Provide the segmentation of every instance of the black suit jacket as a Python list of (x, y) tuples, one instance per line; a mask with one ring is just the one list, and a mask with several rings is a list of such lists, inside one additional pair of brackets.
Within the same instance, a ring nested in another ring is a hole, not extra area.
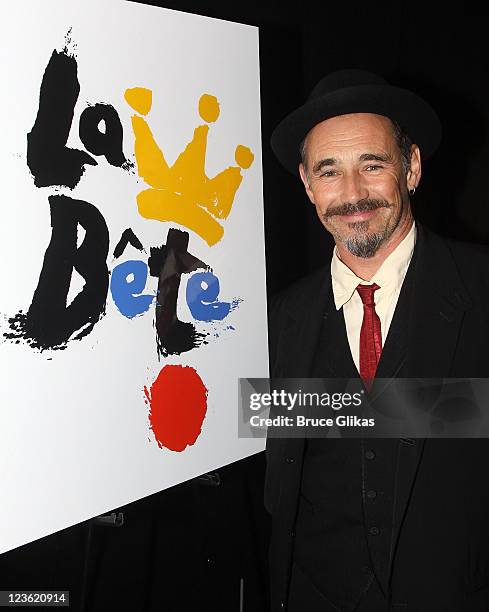
[[(402, 609), (431, 612), (489, 611), (489, 439), (419, 439), (405, 441), (400, 447), (393, 533), (394, 551), (389, 572), (382, 585), (384, 592), (391, 594), (392, 600), (407, 603)], [(418, 235), (413, 260), (408, 273), (413, 274), (414, 288), (407, 317), (399, 318), (399, 300), (376, 374), (378, 378), (399, 377), (433, 378), (464, 377), (489, 377), (489, 248), (443, 239), (417, 223)], [(322, 319), (332, 307), (330, 261), (325, 267), (295, 284), (278, 297), (271, 308), (269, 332), (272, 377), (310, 377)], [(286, 607), (296, 515), (300, 490), (304, 443), (301, 439), (269, 439), (267, 445), (267, 470), (265, 490), (265, 504), (273, 519), (270, 554), (272, 612), (282, 612)], [(344, 326), (338, 330), (338, 351), (330, 356), (325, 366), (331, 377), (350, 376), (351, 362)]]

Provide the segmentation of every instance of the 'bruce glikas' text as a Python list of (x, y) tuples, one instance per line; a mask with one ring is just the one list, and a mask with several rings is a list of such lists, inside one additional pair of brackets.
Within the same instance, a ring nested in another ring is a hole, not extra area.
[(339, 427), (375, 427), (375, 418), (365, 418), (349, 415), (339, 415), (334, 418), (320, 417), (308, 417), (301, 415), (290, 416), (278, 415), (274, 417), (266, 417), (255, 414), (250, 417), (250, 425), (253, 427), (332, 427), (335, 425)]

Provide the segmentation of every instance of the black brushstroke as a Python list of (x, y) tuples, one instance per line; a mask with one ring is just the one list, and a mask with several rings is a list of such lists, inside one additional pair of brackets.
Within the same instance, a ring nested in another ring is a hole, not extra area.
[[(8, 321), (12, 332), (4, 334), (7, 339), (23, 338), (35, 349), (63, 349), (70, 338), (75, 332), (80, 331), (74, 339), (80, 339), (89, 334), (95, 325), (105, 313), (109, 279), (107, 260), (109, 245), (109, 232), (104, 218), (95, 205), (61, 195), (49, 197), (52, 232), (51, 239), (46, 251), (39, 281), (27, 314), (20, 312)], [(85, 286), (67, 307), (67, 298), (70, 286), (73, 268), (85, 279)], [(77, 233), (78, 223), (85, 229), (86, 234), (81, 245), (77, 248)]]
[[(127, 168), (130, 163), (125, 157), (122, 150), (123, 134), (123, 128), (118, 114), (114, 107), (109, 104), (98, 103), (88, 107), (81, 113), (79, 124), (79, 135), (82, 142), (88, 151), (97, 156), (104, 155), (109, 163), (114, 166)], [(105, 125), (105, 132), (101, 132), (98, 127), (101, 120)]]
[(114, 250), (113, 255), (115, 259), (119, 258), (123, 253), (127, 245), (130, 244), (135, 248), (140, 251), (144, 251), (144, 247), (131, 228), (127, 228), (122, 234), (121, 237)]
[(84, 171), (84, 164), (97, 165), (96, 161), (86, 152), (66, 147), (66, 145), (74, 115), (74, 108), (79, 95), (80, 87), (77, 76), (77, 61), (65, 50), (61, 52), (54, 51), (46, 68), (42, 81), (40, 92), (38, 113), (33, 127), (27, 138), (27, 164), (34, 178), (34, 182), (37, 187), (56, 186), (65, 186), (73, 189), (79, 181)]
[(151, 276), (158, 277), (158, 293), (156, 311), (156, 324), (157, 346), (158, 355), (179, 354), (193, 349), (205, 342), (206, 334), (198, 333), (193, 323), (180, 321), (177, 316), (177, 304), (178, 292), (182, 273), (189, 273), (198, 269), (209, 269), (209, 266), (189, 253), (188, 254), (189, 233), (172, 228), (168, 232), (166, 245), (159, 247), (151, 247), (148, 264)]

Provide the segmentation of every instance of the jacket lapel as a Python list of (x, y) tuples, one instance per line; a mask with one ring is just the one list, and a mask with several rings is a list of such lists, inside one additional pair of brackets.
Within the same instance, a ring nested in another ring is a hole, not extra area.
[[(399, 365), (397, 377), (408, 378), (445, 378), (451, 376), (451, 367), (464, 315), (471, 301), (459, 276), (452, 254), (445, 241), (418, 224), (418, 235), (415, 259), (413, 255), (411, 312), (407, 314), (406, 319), (396, 321), (396, 326), (404, 325), (409, 333), (404, 337), (406, 349), (405, 357)], [(400, 533), (411, 495), (425, 445), (425, 439), (400, 439), (396, 481), (397, 494), (395, 500), (390, 574)], [(393, 337), (402, 337), (396, 333)]]
[(294, 303), (287, 305), (287, 320), (284, 326), (279, 340), (280, 346), (281, 363), (276, 376), (300, 377), (310, 377), (314, 358), (324, 319), (328, 317), (331, 309), (330, 297), (331, 289), (331, 279), (329, 265), (316, 272)]
[(446, 242), (419, 225), (419, 254), (414, 281), (414, 290), (413, 311), (409, 321), (410, 333), (409, 359), (406, 365), (406, 377), (429, 378), (450, 376), (452, 363), (462, 322), (466, 312), (471, 306), (471, 300), (460, 277), (451, 251)]
[(339, 378), (343, 379), (354, 378), (358, 378), (359, 374), (353, 361), (347, 335), (343, 309), (336, 310), (332, 289), (330, 284), (329, 293), (328, 306), (325, 310), (323, 317), (323, 323), (320, 332), (323, 343), (326, 339), (326, 349), (321, 343), (319, 352), (315, 357), (309, 376), (320, 378)]

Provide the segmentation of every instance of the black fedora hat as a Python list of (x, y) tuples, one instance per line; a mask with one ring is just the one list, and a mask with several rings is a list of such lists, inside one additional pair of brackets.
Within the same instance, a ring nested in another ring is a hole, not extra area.
[(379, 75), (364, 70), (341, 70), (329, 74), (320, 81), (312, 91), (306, 103), (285, 117), (272, 132), (271, 147), (277, 157), (284, 167), (297, 176), (300, 159), (299, 147), (306, 135), (316, 124), (335, 116), (353, 113), (374, 113), (394, 119), (419, 147), (423, 157), (427, 158), (435, 151), (441, 139), (441, 126), (438, 116), (429, 104), (413, 92), (391, 85)]

